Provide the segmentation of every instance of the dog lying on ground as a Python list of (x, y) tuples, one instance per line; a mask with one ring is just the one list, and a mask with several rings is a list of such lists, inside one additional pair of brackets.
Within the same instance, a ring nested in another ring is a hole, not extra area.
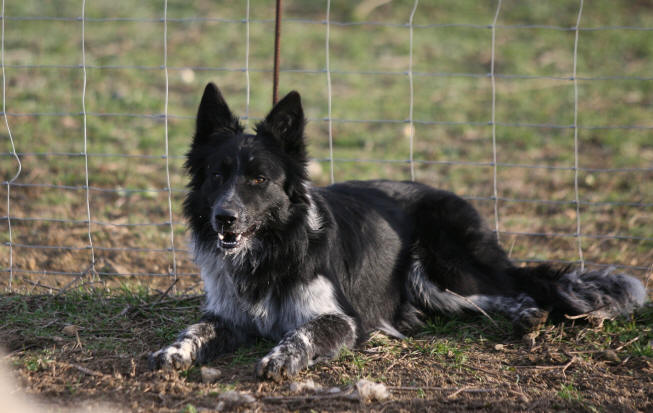
[(435, 312), (485, 311), (502, 313), (524, 332), (541, 325), (549, 315), (592, 313), (606, 318), (629, 313), (646, 300), (645, 287), (635, 277), (604, 271), (557, 270), (545, 265), (521, 268), (513, 265), (475, 209), (459, 196), (418, 183), (382, 180), (344, 182), (325, 187), (313, 187), (306, 172), (307, 156), (304, 134), (305, 120), (299, 94), (293, 91), (283, 98), (256, 128), (256, 134), (247, 134), (215, 85), (207, 85), (197, 115), (196, 132), (185, 164), (191, 178), (184, 208), (191, 230), (192, 249), (204, 283), (206, 302), (202, 319), (182, 332), (175, 343), (150, 355), (150, 368), (187, 368), (193, 363), (202, 363), (262, 337), (280, 341), (257, 365), (255, 372), (258, 377), (275, 379), (292, 375), (316, 362), (335, 357), (343, 347), (353, 348), (376, 329), (397, 338), (418, 329)]

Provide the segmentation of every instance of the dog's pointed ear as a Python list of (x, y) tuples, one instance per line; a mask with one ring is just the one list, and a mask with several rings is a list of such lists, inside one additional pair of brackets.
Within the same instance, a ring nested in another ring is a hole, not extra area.
[(208, 83), (204, 91), (198, 111), (196, 123), (196, 139), (202, 140), (217, 132), (222, 131), (242, 132), (243, 129), (239, 122), (237, 117), (233, 115), (221, 93), (217, 86), (212, 83)]
[(271, 134), (277, 138), (281, 143), (285, 151), (290, 155), (299, 156), (305, 156), (304, 137), (305, 120), (299, 92), (291, 91), (275, 105), (266, 117), (257, 127), (257, 131), (263, 131)]

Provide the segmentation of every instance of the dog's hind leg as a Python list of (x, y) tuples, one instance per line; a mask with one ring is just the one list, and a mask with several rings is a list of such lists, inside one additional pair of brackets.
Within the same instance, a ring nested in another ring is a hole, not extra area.
[(319, 316), (289, 333), (264, 357), (260, 360), (256, 367), (256, 376), (260, 378), (277, 380), (285, 376), (291, 376), (316, 362), (334, 358), (343, 347), (352, 347), (356, 340), (356, 326), (354, 321), (351, 317), (341, 314), (325, 314)]
[(514, 288), (513, 278), (508, 275), (508, 270), (514, 266), (497, 241), (496, 235), (484, 224), (478, 213), (470, 203), (449, 192), (433, 190), (426, 193), (413, 206), (412, 215), (415, 221), (415, 244), (413, 250), (413, 260), (423, 268), (426, 278), (441, 290), (450, 290), (463, 296), (468, 296), (476, 294), (507, 296), (515, 296), (520, 292)]
[(194, 363), (200, 364), (210, 360), (219, 354), (231, 351), (248, 341), (248, 336), (241, 331), (229, 327), (221, 318), (207, 313), (202, 318), (199, 323), (193, 324), (186, 328), (178, 337), (174, 343), (151, 354), (148, 359), (149, 368), (153, 370), (162, 369), (187, 369)]
[(428, 278), (419, 260), (415, 260), (408, 276), (408, 290), (413, 302), (420, 308), (426, 309), (428, 313), (434, 312), (457, 313), (463, 311), (470, 311), (486, 313), (499, 313), (510, 319), (519, 332), (526, 333), (537, 329), (548, 319), (548, 312), (538, 306), (535, 300), (527, 294), (505, 295), (494, 295), (478, 293), (467, 295), (462, 295), (449, 289), (442, 289)]
[(415, 204), (414, 217), (419, 224), (416, 229), (416, 242), (413, 251), (413, 262), (408, 277), (409, 292), (418, 306), (427, 310), (444, 312), (479, 311), (500, 313), (508, 317), (519, 331), (528, 332), (536, 329), (546, 321), (548, 314), (532, 297), (521, 290), (512, 273), (514, 266), (498, 242), (495, 233), (488, 229), (472, 205), (455, 195), (444, 191), (434, 191), (426, 194)]
[(630, 313), (646, 301), (646, 289), (641, 281), (626, 274), (615, 274), (611, 269), (578, 271), (567, 268), (556, 270), (547, 265), (532, 267), (516, 267), (498, 243), (495, 234), (485, 226), (477, 211), (466, 201), (448, 192), (433, 190), (425, 194), (411, 206), (415, 222), (415, 244), (413, 250), (413, 267), (409, 275), (408, 284), (417, 304), (431, 310), (454, 311), (462, 308), (474, 310), (464, 303), (474, 297), (486, 297), (477, 304), (485, 310), (501, 312), (509, 316), (520, 330), (531, 330), (539, 325), (546, 319), (547, 311), (555, 315), (592, 313), (598, 317), (607, 318)]

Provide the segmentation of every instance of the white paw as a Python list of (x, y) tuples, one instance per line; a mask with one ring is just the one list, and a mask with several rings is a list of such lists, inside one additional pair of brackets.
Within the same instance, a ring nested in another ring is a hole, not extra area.
[(196, 357), (194, 353), (192, 343), (188, 341), (181, 341), (150, 354), (148, 361), (149, 368), (152, 370), (165, 369), (187, 369), (192, 365)]
[(258, 362), (255, 372), (257, 377), (265, 379), (279, 380), (284, 377), (289, 377), (294, 375), (301, 370), (309, 366), (309, 359), (304, 348), (300, 346), (296, 346), (291, 343), (286, 343), (276, 347), (267, 355)]

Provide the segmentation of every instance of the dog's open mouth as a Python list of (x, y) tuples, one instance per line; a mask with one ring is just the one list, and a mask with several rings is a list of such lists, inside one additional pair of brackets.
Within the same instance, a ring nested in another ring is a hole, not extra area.
[(255, 231), (255, 225), (243, 232), (218, 232), (218, 247), (225, 249), (233, 249), (237, 247), (248, 237), (252, 235)]

